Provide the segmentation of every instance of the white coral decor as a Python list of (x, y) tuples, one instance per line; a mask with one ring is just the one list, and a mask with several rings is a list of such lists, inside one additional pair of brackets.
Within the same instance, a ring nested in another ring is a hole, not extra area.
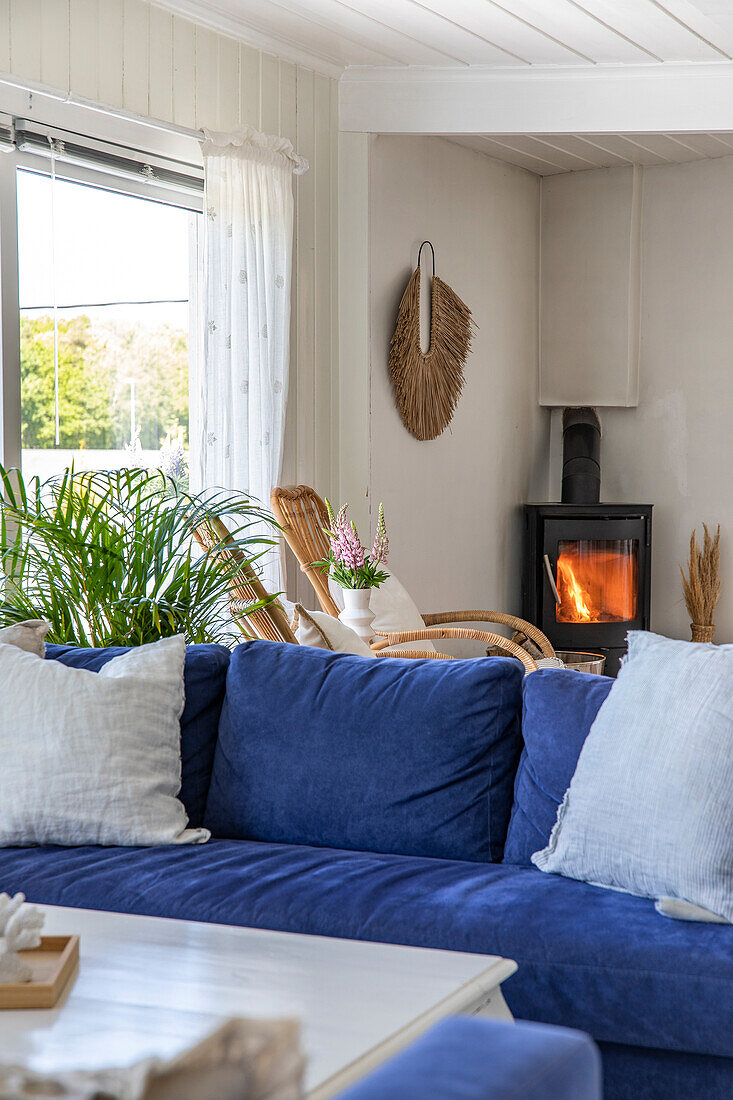
[(22, 892), (11, 897), (3, 892), (0, 896), (0, 984), (30, 981), (32, 974), (31, 968), (19, 957), (18, 952), (40, 946), (41, 932), (45, 917), (35, 907), (24, 906), (25, 896)]

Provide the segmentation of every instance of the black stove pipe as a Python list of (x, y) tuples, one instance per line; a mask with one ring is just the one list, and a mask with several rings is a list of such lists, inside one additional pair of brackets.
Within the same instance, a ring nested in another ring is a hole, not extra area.
[(563, 444), (562, 503), (586, 505), (598, 503), (600, 498), (600, 450), (601, 428), (599, 419), (595, 409), (589, 407), (565, 408), (563, 415)]

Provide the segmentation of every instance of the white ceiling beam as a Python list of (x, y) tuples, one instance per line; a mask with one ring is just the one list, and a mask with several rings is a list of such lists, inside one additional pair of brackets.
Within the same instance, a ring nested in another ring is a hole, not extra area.
[(564, 133), (714, 131), (733, 131), (733, 61), (708, 64), (648, 65), (635, 66), (497, 71), (475, 67), (462, 70), (431, 70), (347, 69), (340, 82), (340, 127), (346, 131), (381, 133), (464, 134)]

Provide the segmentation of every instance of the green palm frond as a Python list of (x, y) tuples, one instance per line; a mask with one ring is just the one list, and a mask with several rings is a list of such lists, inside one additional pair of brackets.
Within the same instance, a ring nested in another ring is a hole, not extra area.
[[(182, 632), (189, 642), (219, 641), (229, 645), (240, 637), (228, 613), (230, 587), (245, 563), (254, 566), (277, 542), (278, 526), (269, 512), (245, 495), (216, 489), (196, 495), (182, 490), (161, 472), (141, 469), (66, 473), (43, 483), (36, 477), (26, 483), (19, 471), (0, 468), (0, 621), (11, 622), (40, 617), (51, 624), (48, 641), (86, 646), (137, 645)], [(241, 555), (200, 554), (192, 537), (194, 528), (217, 518), (224, 519), (233, 535), (230, 545)]]

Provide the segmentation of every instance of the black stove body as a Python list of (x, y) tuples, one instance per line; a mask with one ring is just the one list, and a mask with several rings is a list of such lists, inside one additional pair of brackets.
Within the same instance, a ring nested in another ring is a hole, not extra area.
[(615, 677), (626, 648), (627, 631), (650, 628), (651, 545), (652, 505), (593, 503), (550, 503), (524, 505), (525, 542), (522, 596), (524, 618), (540, 627), (557, 650), (577, 650), (603, 653), (606, 657), (605, 673)]

